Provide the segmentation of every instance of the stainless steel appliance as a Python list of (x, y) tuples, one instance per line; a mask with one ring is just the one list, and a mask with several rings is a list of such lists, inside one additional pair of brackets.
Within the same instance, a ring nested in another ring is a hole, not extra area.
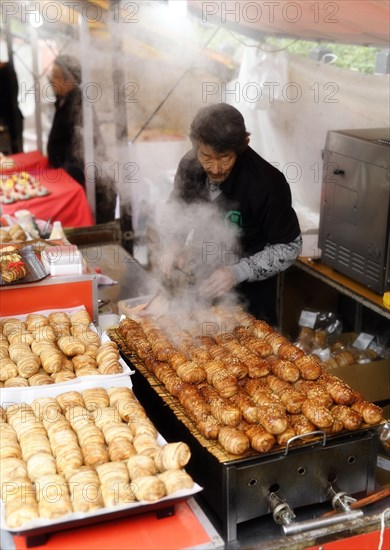
[(326, 264), (380, 294), (390, 289), (390, 130), (386, 128), (328, 131), (325, 147), (320, 217), (319, 246), (322, 251), (321, 260)]

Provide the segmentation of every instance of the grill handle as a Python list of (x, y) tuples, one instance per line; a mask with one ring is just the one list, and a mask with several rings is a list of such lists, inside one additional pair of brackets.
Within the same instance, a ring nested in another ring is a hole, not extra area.
[[(299, 439), (302, 439), (315, 436), (322, 436), (322, 446), (326, 446), (326, 434), (325, 432), (321, 430), (316, 430), (318, 431), (314, 431), (300, 435), (297, 435), (292, 437), (287, 441), (285, 450), (284, 455), (284, 456), (288, 456), (289, 446), (290, 444)], [(317, 441), (312, 443), (321, 443), (320, 439)]]
[[(363, 516), (363, 511), (359, 509), (350, 512), (338, 513), (332, 516), (312, 519), (300, 522), (292, 523), (288, 525), (283, 525), (282, 528), (285, 535), (293, 535), (316, 529), (320, 529), (346, 521), (351, 522), (360, 518)], [(334, 520), (332, 521), (326, 521), (328, 520)]]

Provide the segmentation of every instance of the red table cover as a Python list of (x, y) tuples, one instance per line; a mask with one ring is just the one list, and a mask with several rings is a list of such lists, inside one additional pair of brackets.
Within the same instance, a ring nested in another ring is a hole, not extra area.
[(26, 171), (27, 172), (48, 168), (48, 160), (39, 150), (31, 152), (15, 154), (8, 157), (13, 160), (15, 164), (8, 167), (6, 161), (4, 165), (0, 167), (0, 174), (12, 174), (16, 172)]
[(94, 224), (94, 220), (83, 187), (72, 178), (62, 169), (42, 169), (28, 171), (39, 181), (39, 183), (48, 189), (51, 194), (41, 197), (35, 197), (30, 199), (2, 205), (3, 210), (3, 214), (13, 215), (15, 211), (22, 209), (27, 209), (38, 219), (46, 220), (50, 218), (54, 221), (61, 221), (63, 227), (76, 227), (89, 226)]
[[(87, 527), (77, 528), (52, 534), (45, 545), (35, 546), (34, 550), (99, 550), (103, 549), (118, 550), (173, 550), (187, 548), (195, 548), (200, 545), (210, 544), (211, 539), (187, 503), (183, 502), (176, 505), (174, 515), (160, 519), (152, 512), (123, 519), (109, 521)], [(14, 542), (17, 550), (23, 550), (27, 549), (25, 537), (15, 535)]]

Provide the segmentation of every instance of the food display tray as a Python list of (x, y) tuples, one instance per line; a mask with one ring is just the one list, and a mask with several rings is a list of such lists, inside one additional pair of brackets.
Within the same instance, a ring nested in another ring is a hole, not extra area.
[[(26, 537), (26, 545), (30, 547), (44, 544), (51, 533), (90, 525), (154, 511), (158, 518), (172, 516), (175, 511), (175, 505), (190, 498), (197, 493), (203, 490), (195, 481), (192, 489), (184, 489), (153, 502), (142, 501), (118, 506), (111, 508), (104, 508), (87, 513), (71, 513), (54, 520), (49, 520), (42, 518), (38, 518), (18, 528), (6, 528), (4, 504), (0, 502), (0, 517), (2, 528), (11, 534)], [(32, 392), (20, 394), (19, 399), (15, 399), (15, 393), (10, 394), (5, 388), (0, 395), (0, 405), (5, 408), (10, 405), (24, 402), (29, 404), (38, 397), (54, 397), (69, 390), (57, 385), (31, 387)], [(99, 387), (106, 389), (119, 386), (132, 387), (131, 380), (127, 377), (123, 377), (112, 380), (101, 380), (98, 386), (94, 380), (86, 380), (71, 389), (74, 391), (83, 391), (90, 388)], [(160, 445), (164, 445), (167, 440), (159, 433), (157, 439)]]
[[(96, 386), (100, 386), (102, 379), (107, 380), (114, 380), (124, 376), (128, 378), (135, 372), (129, 368), (131, 367), (121, 357), (119, 361), (123, 369), (122, 373), (98, 375), (90, 375), (81, 377), (77, 377), (68, 381), (47, 385), (50, 387), (59, 387), (64, 391), (71, 386), (77, 391), (84, 380), (92, 380)], [(0, 388), (0, 395), (6, 391), (8, 396), (16, 402), (20, 399), (20, 396), (30, 393), (34, 393), (34, 388), (47, 386), (28, 386), (26, 387), (16, 387)], [(47, 316), (51, 313), (60, 311), (65, 313), (69, 316), (77, 311), (85, 308), (79, 306), (74, 308), (42, 310), (30, 312)], [(90, 329), (98, 332), (102, 343), (106, 342), (110, 340), (106, 331), (101, 331), (101, 329), (93, 324), (90, 324)], [(24, 321), (28, 313), (24, 314), (12, 315), (12, 319), (19, 319)], [(129, 382), (131, 385), (131, 378)], [(2, 317), (5, 319), (8, 317)]]
[(31, 245), (22, 247), (17, 251), (20, 255), (25, 263), (27, 272), (26, 276), (15, 281), (8, 283), (4, 282), (2, 277), (0, 273), (0, 286), (12, 286), (20, 284), (33, 283), (41, 280), (45, 278), (49, 275), (49, 271), (45, 268), (35, 251), (33, 249)]
[(324, 433), (294, 441), (293, 445), (279, 446), (264, 454), (251, 451), (241, 456), (229, 455), (217, 442), (206, 440), (188, 417), (177, 399), (168, 393), (164, 387), (137, 358), (130, 354), (117, 331), (110, 330), (109, 334), (122, 349), (123, 356), (135, 370), (132, 380), (134, 392), (158, 430), (168, 441), (179, 438), (191, 447), (192, 458), (186, 470), (205, 488), (200, 497), (206, 501), (220, 521), (220, 527), (224, 537), (228, 542), (237, 539), (237, 524), (271, 513), (268, 496), (274, 492), (294, 508), (327, 502), (329, 484), (336, 481), (340, 490), (352, 495), (364, 495), (375, 490), (375, 471), (379, 440), (377, 426), (366, 426), (353, 432), (344, 432), (327, 437)]

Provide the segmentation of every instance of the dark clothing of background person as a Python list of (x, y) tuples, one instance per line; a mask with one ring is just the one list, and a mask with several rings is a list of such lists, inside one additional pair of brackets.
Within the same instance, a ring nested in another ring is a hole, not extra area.
[[(289, 185), (283, 174), (248, 146), (238, 157), (227, 179), (219, 185), (221, 192), (212, 202), (218, 206), (224, 217), (239, 224), (241, 252), (242, 258), (248, 258), (264, 249), (268, 245), (289, 244), (300, 236), (299, 222), (291, 203), (291, 193)], [(210, 195), (206, 173), (199, 162), (195, 150), (191, 150), (181, 159), (175, 178), (172, 198), (187, 203), (210, 202)], [(277, 294), (277, 276), (260, 280), (242, 282), (236, 286), (236, 290), (250, 313), (273, 324), (277, 322), (276, 306)], [(261, 268), (256, 267), (259, 277), (262, 275)]]
[[(54, 168), (63, 168), (68, 174), (85, 188), (85, 174), (83, 136), (83, 116), (82, 91), (77, 80), (77, 84), (64, 95), (58, 95), (55, 104), (55, 113), (47, 144), (47, 152), (50, 166)], [(96, 211), (95, 220), (97, 224), (113, 221), (115, 217), (116, 194), (112, 178), (104, 172), (103, 165), (106, 160), (105, 144), (100, 131), (99, 124), (95, 111), (93, 109), (93, 134), (95, 158), (95, 179)]]
[(10, 138), (10, 151), (4, 151), (7, 153), (18, 153), (23, 152), (23, 116), (18, 105), (18, 82), (16, 73), (12, 64), (8, 62), (0, 63), (0, 123), (6, 126), (8, 130)]
[(64, 97), (57, 97), (55, 105), (55, 113), (47, 144), (47, 152), (50, 166), (54, 168), (62, 168), (74, 179), (85, 188), (84, 161), (82, 154), (82, 138), (80, 133), (82, 118), (82, 98), (80, 88), (75, 87)]

